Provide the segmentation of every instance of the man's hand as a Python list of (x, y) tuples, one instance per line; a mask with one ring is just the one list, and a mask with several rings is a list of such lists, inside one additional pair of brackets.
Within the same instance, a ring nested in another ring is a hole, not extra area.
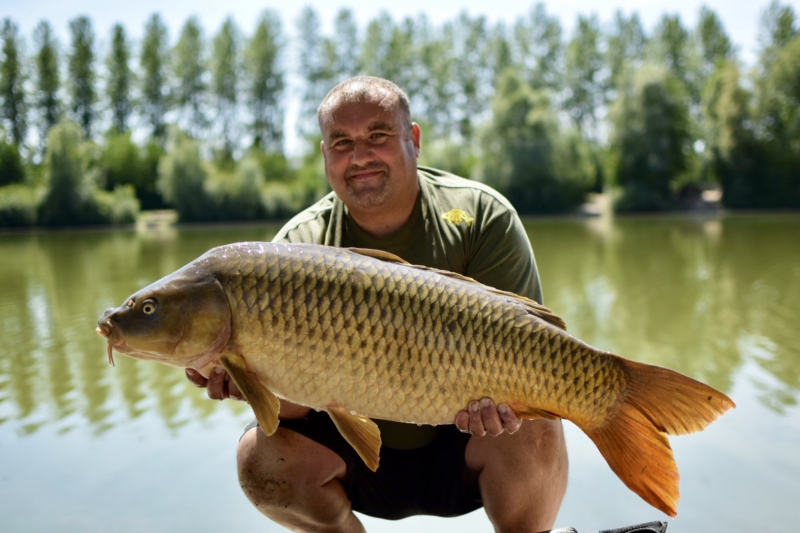
[(221, 367), (216, 367), (210, 374), (208, 378), (203, 377), (198, 371), (190, 368), (186, 368), (186, 377), (196, 386), (202, 388), (206, 388), (209, 398), (217, 400), (222, 400), (227, 398), (231, 398), (244, 401), (245, 399), (233, 380), (230, 379), (226, 371)]
[(461, 411), (457, 414), (455, 423), (459, 430), (470, 433), (474, 436), (479, 437), (484, 436), (487, 432), (495, 437), (506, 431), (510, 434), (515, 433), (520, 427), (522, 422), (508, 405), (502, 402), (497, 408), (491, 398), (483, 398), (479, 401), (475, 400), (469, 403), (468, 410)]

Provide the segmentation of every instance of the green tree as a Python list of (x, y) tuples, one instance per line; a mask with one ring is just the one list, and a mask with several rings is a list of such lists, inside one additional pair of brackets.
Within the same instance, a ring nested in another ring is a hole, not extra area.
[(704, 5), (700, 11), (700, 17), (695, 32), (698, 43), (700, 58), (699, 72), (700, 76), (699, 86), (703, 87), (706, 81), (722, 63), (733, 60), (735, 55), (735, 49), (723, 26), (722, 22), (716, 13)]
[(780, 50), (771, 64), (761, 88), (759, 106), (759, 126), (762, 131), (761, 135), (767, 155), (767, 165), (762, 169), (763, 177), (760, 187), (765, 207), (800, 207), (800, 126), (800, 35), (795, 37)]
[(22, 184), (25, 180), (25, 168), (17, 145), (5, 142), (5, 140), (0, 140), (0, 187), (15, 184)]
[(452, 103), (457, 109), (458, 131), (463, 139), (468, 140), (472, 137), (476, 121), (487, 111), (494, 90), (491, 51), (488, 45), (490, 32), (486, 18), (482, 16), (473, 19), (463, 10), (454, 21), (446, 25), (445, 39), (451, 36), (450, 46), (453, 50), (451, 56), (454, 60), (454, 72), (458, 98)]
[(71, 51), (68, 58), (68, 71), (70, 102), (70, 109), (75, 119), (80, 125), (86, 138), (91, 138), (93, 124), (96, 118), (96, 108), (97, 94), (95, 85), (96, 75), (94, 68), (95, 53), (94, 48), (94, 34), (90, 19), (84, 15), (70, 21), (69, 26), (72, 40)]
[(633, 88), (620, 97), (611, 112), (613, 128), (612, 148), (617, 160), (613, 170), (616, 182), (625, 189), (615, 208), (624, 211), (643, 211), (667, 209), (671, 207), (673, 189), (689, 166), (692, 140), (685, 89), (679, 79), (664, 68), (650, 67), (638, 70)]
[[(457, 129), (457, 121), (454, 106), (458, 89), (456, 82), (456, 60), (451, 40), (452, 30), (449, 26), (439, 29), (432, 26), (427, 19), (420, 19), (419, 30), (419, 60), (421, 64), (422, 75), (426, 81), (420, 88), (419, 98), (424, 104), (417, 121), (424, 123), (427, 127), (423, 128), (426, 134), (430, 134), (433, 139), (450, 137)], [(427, 146), (422, 153), (427, 151)]]
[(310, 137), (318, 135), (318, 128), (316, 118), (316, 109), (324, 97), (331, 88), (331, 74), (330, 65), (326, 61), (330, 56), (331, 44), (326, 47), (322, 36), (320, 19), (316, 11), (311, 6), (307, 6), (302, 10), (297, 22), (297, 29), (300, 40), (298, 52), (299, 56), (298, 73), (302, 81), (303, 90), (300, 96), (300, 108), (297, 125), (298, 133), (304, 137)]
[(366, 74), (381, 77), (392, 81), (404, 89), (413, 102), (420, 90), (419, 86), (421, 81), (418, 68), (415, 23), (413, 19), (405, 18), (398, 26), (387, 12), (383, 11), (368, 24), (362, 49), (361, 64), (362, 71)]
[(145, 32), (140, 56), (141, 80), (141, 113), (150, 128), (151, 135), (159, 141), (163, 140), (166, 130), (165, 116), (169, 108), (169, 100), (167, 76), (167, 66), (169, 62), (169, 53), (167, 29), (160, 16), (156, 13), (149, 18), (145, 26)]
[(37, 110), (39, 131), (42, 148), (49, 131), (60, 119), (62, 110), (59, 96), (60, 82), (58, 45), (51, 26), (47, 21), (41, 21), (34, 30), (35, 58), (35, 72), (34, 105)]
[(564, 135), (560, 132), (553, 108), (546, 90), (532, 88), (515, 70), (508, 70), (500, 79), (494, 101), (492, 122), (484, 133), (484, 153), (479, 175), (481, 180), (495, 187), (510, 199), (520, 213), (551, 213), (568, 211), (581, 203), (591, 181), (591, 168), (587, 166), (588, 156), (577, 135)]
[(48, 138), (48, 147), (45, 159), (46, 193), (40, 206), (38, 219), (43, 226), (58, 226), (79, 225), (98, 222), (97, 209), (92, 196), (91, 183), (86, 174), (86, 156), (82, 148), (83, 140), (80, 125), (70, 121), (62, 121), (51, 129)]
[(27, 105), (24, 84), (24, 79), (22, 43), (18, 27), (14, 22), (7, 18), (3, 22), (0, 34), (2, 41), (2, 56), (0, 60), (0, 101), (3, 125), (11, 135), (12, 142), (19, 148), (24, 144), (27, 128)]
[(173, 97), (179, 113), (179, 124), (194, 137), (198, 138), (208, 125), (208, 119), (205, 113), (205, 100), (208, 88), (206, 79), (207, 67), (206, 49), (204, 43), (203, 32), (197, 17), (190, 17), (183, 27), (180, 37), (172, 52)]
[(559, 92), (563, 84), (564, 45), (562, 39), (562, 28), (558, 18), (547, 14), (544, 3), (539, 2), (532, 7), (526, 17), (520, 17), (514, 24), (512, 45), (514, 64), (518, 65), (528, 83), (535, 88), (545, 87), (551, 89), (555, 93)]
[(247, 93), (248, 113), (252, 118), (250, 128), (254, 146), (276, 153), (283, 153), (283, 108), (281, 101), (284, 85), (284, 76), (279, 60), (283, 42), (280, 18), (276, 12), (267, 10), (261, 16), (254, 35), (248, 40), (244, 54), (244, 59)]
[(336, 46), (336, 58), (335, 77), (340, 81), (351, 77), (357, 75), (360, 69), (360, 64), (359, 59), (361, 52), (357, 22), (354, 14), (352, 10), (347, 8), (342, 8), (337, 14), (334, 24), (334, 38), (332, 41)]
[(240, 33), (233, 20), (230, 16), (224, 22), (219, 32), (213, 40), (211, 63), (211, 93), (215, 102), (217, 120), (220, 128), (220, 135), (222, 143), (222, 150), (220, 154), (220, 160), (231, 161), (234, 153), (237, 148), (238, 131), (237, 114), (239, 99), (238, 93), (240, 80), (239, 79), (240, 70), (239, 65)]
[(609, 70), (605, 87), (605, 99), (606, 103), (614, 102), (618, 93), (626, 90), (632, 82), (632, 73), (640, 68), (644, 59), (647, 41), (641, 21), (637, 13), (633, 13), (628, 19), (621, 11), (616, 11), (611, 29), (606, 37), (605, 54), (605, 64)]
[(761, 46), (760, 65), (762, 72), (767, 72), (780, 51), (797, 35), (796, 16), (791, 6), (781, 5), (778, 0), (773, 0), (771, 4), (763, 11), (760, 22), (759, 35), (758, 39)]
[(111, 118), (112, 128), (120, 133), (128, 131), (130, 127), (128, 123), (133, 107), (131, 92), (133, 76), (130, 66), (130, 46), (124, 28), (121, 24), (115, 24), (112, 29), (111, 48), (106, 59), (106, 66), (108, 73), (108, 78), (106, 86), (106, 96), (111, 112)]
[(705, 117), (707, 150), (711, 155), (711, 164), (715, 176), (723, 188), (723, 204), (730, 208), (740, 208), (753, 207), (761, 203), (763, 171), (766, 165), (764, 150), (756, 138), (750, 109), (752, 97), (751, 93), (742, 87), (739, 70), (734, 62), (718, 63), (718, 68), (710, 77), (703, 94), (703, 113)]
[(200, 153), (200, 146), (198, 141), (189, 138), (182, 133), (178, 133), (169, 151), (161, 160), (159, 168), (158, 188), (165, 200), (176, 208), (180, 220), (184, 222), (209, 220), (209, 213), (214, 211), (213, 203), (206, 190), (206, 184), (208, 180), (208, 173), (203, 163)]
[(692, 49), (690, 35), (688, 31), (683, 25), (678, 15), (664, 15), (655, 29), (653, 38), (651, 42), (651, 56), (654, 62), (665, 67), (683, 83), (691, 100), (692, 104), (699, 104), (700, 88), (695, 78), (692, 66)]
[(596, 17), (589, 18), (579, 15), (574, 35), (567, 46), (565, 72), (567, 95), (564, 106), (577, 128), (590, 138), (596, 138), (597, 122), (597, 110), (602, 100), (602, 89), (599, 78), (600, 71), (603, 66), (602, 56), (600, 50), (600, 32), (599, 23)]

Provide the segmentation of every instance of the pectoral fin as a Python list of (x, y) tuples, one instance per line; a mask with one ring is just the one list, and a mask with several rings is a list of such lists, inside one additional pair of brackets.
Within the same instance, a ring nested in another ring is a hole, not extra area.
[(350, 443), (371, 471), (376, 471), (378, 467), (381, 442), (379, 427), (372, 420), (365, 416), (353, 414), (346, 410), (338, 407), (330, 407), (327, 411), (337, 428), (348, 443)]
[(245, 361), (241, 355), (229, 353), (221, 356), (220, 362), (238, 387), (253, 410), (263, 432), (269, 436), (276, 432), (279, 422), (280, 401), (270, 390), (256, 379), (254, 375), (247, 371)]

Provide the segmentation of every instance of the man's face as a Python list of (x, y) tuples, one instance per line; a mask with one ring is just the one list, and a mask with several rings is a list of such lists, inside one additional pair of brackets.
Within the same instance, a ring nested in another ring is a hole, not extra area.
[(321, 146), (325, 161), (325, 171), (332, 188), (351, 210), (371, 211), (380, 208), (405, 207), (416, 200), (417, 190), (416, 160), (420, 152), (420, 131), (416, 123), (410, 126), (403, 123), (402, 115), (396, 106), (381, 105), (380, 98), (384, 95), (379, 95), (373, 101), (337, 104), (330, 109), (322, 127), (323, 140)]

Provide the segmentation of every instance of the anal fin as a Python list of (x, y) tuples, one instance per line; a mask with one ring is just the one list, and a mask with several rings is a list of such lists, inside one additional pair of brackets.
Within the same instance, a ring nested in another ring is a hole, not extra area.
[(227, 353), (221, 356), (220, 362), (252, 408), (262, 430), (268, 436), (272, 435), (277, 429), (279, 422), (280, 401), (270, 390), (256, 379), (254, 375), (247, 371), (244, 359), (240, 354)]
[(370, 470), (376, 471), (378, 467), (381, 441), (378, 425), (366, 416), (354, 414), (345, 409), (337, 407), (329, 407), (327, 411), (337, 428), (345, 439), (355, 450)]

